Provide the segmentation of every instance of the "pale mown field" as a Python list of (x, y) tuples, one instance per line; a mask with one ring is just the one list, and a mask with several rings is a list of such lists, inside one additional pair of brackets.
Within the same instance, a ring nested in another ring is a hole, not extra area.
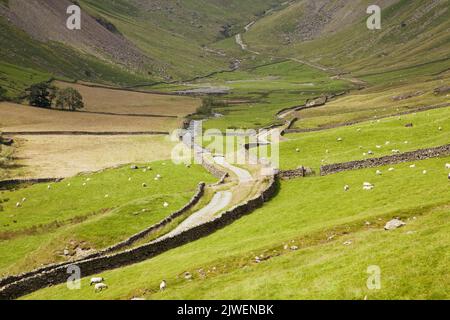
[[(57, 82), (58, 87), (70, 86), (80, 91), (85, 103), (85, 112), (71, 112), (38, 108), (11, 103), (0, 103), (0, 132), (69, 132), (78, 131), (92, 133), (111, 133), (111, 135), (13, 135), (15, 142), (13, 149), (8, 151), (8, 167), (2, 167), (1, 178), (67, 177), (81, 172), (95, 171), (114, 166), (134, 162), (142, 162), (169, 159), (173, 145), (167, 136), (138, 135), (114, 135), (114, 133), (159, 132), (171, 132), (180, 127), (184, 115), (194, 112), (200, 100), (184, 97), (149, 94), (101, 88), (95, 88), (83, 85)], [(161, 115), (169, 117), (151, 117), (147, 115)], [(98, 114), (97, 113), (115, 113), (120, 115)]]
[(69, 177), (81, 172), (97, 171), (118, 165), (136, 162), (148, 162), (159, 160), (170, 159), (173, 144), (167, 136), (81, 136), (61, 136), (49, 135), (47, 136), (22, 136), (17, 140), (19, 146), (16, 150), (14, 156), (16, 165), (9, 173), (11, 177), (31, 178), (44, 177)]
[(19, 132), (24, 131), (29, 132), (52, 131), (59, 131), (120, 132), (155, 131), (169, 131), (178, 127), (182, 119), (166, 118), (137, 117), (95, 114), (44, 109), (9, 103), (0, 103), (0, 131), (7, 132)]
[(55, 85), (61, 88), (71, 87), (76, 89), (82, 94), (85, 105), (85, 111), (94, 112), (103, 112), (123, 114), (137, 114), (154, 115), (177, 116), (184, 116), (195, 112), (196, 108), (200, 105), (200, 100), (188, 97), (162, 95), (103, 88), (92, 87), (80, 84), (76, 84), (57, 81)]

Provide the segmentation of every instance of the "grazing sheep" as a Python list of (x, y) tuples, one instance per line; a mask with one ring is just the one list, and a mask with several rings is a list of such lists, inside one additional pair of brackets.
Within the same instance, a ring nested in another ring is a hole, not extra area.
[(338, 143), (339, 142), (343, 141), (343, 139), (341, 138), (337, 138)]
[(105, 280), (104, 279), (103, 277), (94, 277), (90, 279), (90, 286), (94, 285), (95, 284), (101, 283)]
[(345, 185), (344, 187), (344, 191), (349, 191), (350, 190), (350, 186), (349, 185)]
[(50, 184), (49, 186), (48, 184), (47, 189), (50, 190), (51, 188)]
[(379, 170), (377, 170), (376, 173), (378, 175), (382, 175), (382, 172)]
[(289, 248), (293, 251), (295, 251), (299, 250), (299, 247), (297, 246), (291, 246), (291, 248)]
[(163, 205), (164, 207), (165, 208), (166, 208), (170, 205), (166, 202), (165, 201)]
[(363, 190), (372, 190), (374, 187), (374, 185), (368, 182), (365, 182), (363, 185)]
[(67, 187), (70, 187), (71, 185), (71, 183), (69, 183), (68, 182)]
[(299, 148), (295, 148), (297, 149), (295, 150), (297, 153), (301, 151), (300, 150)]
[(438, 130), (441, 131), (444, 129), (441, 127), (439, 127)]
[(96, 284), (95, 285), (95, 292), (102, 292), (104, 290), (108, 289), (108, 286), (106, 284), (102, 283), (98, 283)]
[(408, 141), (404, 141), (404, 144), (408, 144), (410, 142)]
[(381, 146), (380, 145), (376, 145), (377, 150), (378, 149), (381, 149)]
[(387, 170), (391, 172), (395, 170), (396, 169), (392, 167)]
[(385, 144), (385, 145), (389, 145), (390, 143), (390, 141), (386, 141)]
[(448, 179), (450, 180), (450, 172), (448, 175)]
[(369, 155), (373, 155), (374, 154), (373, 151), (369, 150), (368, 153)]
[(445, 166), (446, 169), (450, 169), (450, 163), (447, 163)]
[(416, 166), (417, 165), (414, 164), (410, 165), (410, 168), (415, 168)]
[(399, 152), (401, 151), (397, 149), (393, 149), (392, 152), (392, 153), (397, 154), (401, 153)]
[(159, 179), (163, 177), (159, 174), (158, 173), (156, 177)]
[(109, 198), (109, 195), (107, 194), (106, 193), (105, 198)]
[(422, 172), (425, 176), (427, 174), (427, 170), (423, 170), (424, 171)]
[(28, 199), (24, 197), (22, 200), (22, 203), (26, 201)]
[(135, 170), (139, 169), (138, 168), (136, 165), (132, 165), (131, 167), (130, 165), (130, 169)]
[(17, 208), (21, 207), (21, 203), (19, 202), (17, 202), (16, 205)]
[(146, 188), (147, 186), (147, 184), (146, 183), (142, 183), (142, 187)]
[(160, 285), (160, 291), (164, 291), (167, 287), (167, 282), (164, 280), (163, 279)]

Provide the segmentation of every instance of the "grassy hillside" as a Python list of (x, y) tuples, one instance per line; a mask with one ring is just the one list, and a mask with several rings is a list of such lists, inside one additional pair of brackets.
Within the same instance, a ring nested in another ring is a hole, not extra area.
[[(322, 28), (320, 19), (307, 8), (310, 1), (299, 1), (287, 8), (257, 22), (244, 37), (253, 50), (269, 52), (273, 54), (309, 59), (317, 63), (343, 70), (350, 71), (361, 78), (374, 83), (398, 80), (408, 75), (408, 68), (415, 66), (424, 66), (420, 74), (433, 74), (450, 68), (449, 60), (450, 36), (448, 32), (450, 19), (449, 1), (378, 1), (382, 9), (382, 29), (373, 31), (367, 29), (365, 11), (367, 7), (367, 1), (355, 1), (350, 4), (348, 10), (336, 10), (333, 1), (323, 1), (323, 15), (332, 17)], [(305, 29), (313, 31), (309, 37), (303, 37), (297, 33)], [(375, 78), (374, 74), (386, 72), (388, 69), (391, 73)], [(303, 24), (305, 20), (311, 21), (308, 29)]]
[[(34, 5), (34, 1), (23, 3), (12, 0), (9, 4), (17, 18), (9, 12), (8, 6), (0, 3), (0, 54), (1, 62), (28, 69), (7, 76), (2, 81), (8, 89), (10, 96), (16, 96), (18, 91), (35, 80), (30, 78), (36, 73), (45, 73), (47, 79), (50, 73), (57, 77), (66, 77), (72, 79), (81, 79), (93, 82), (104, 82), (125, 85), (134, 85), (138, 83), (152, 83), (156, 81), (186, 78), (207, 74), (216, 70), (227, 69), (233, 58), (207, 48), (208, 44), (232, 35), (249, 21), (270, 8), (279, 4), (279, 0), (249, 1), (206, 1), (198, 0), (182, 1), (108, 1), (79, 1), (85, 15), (82, 21), (87, 24), (79, 33), (57, 32), (59, 22), (63, 29), (66, 15), (64, 10), (55, 11), (53, 0), (46, 0), (43, 7)], [(43, 24), (27, 25), (30, 14), (35, 15), (46, 16), (48, 25)], [(11, 22), (22, 19), (19, 28)], [(28, 34), (22, 30), (22, 24), (33, 35)], [(98, 30), (93, 34), (89, 34), (89, 29)], [(136, 65), (140, 58), (143, 62)], [(20, 8), (25, 5), (27, 10)]]
[[(37, 267), (41, 264), (65, 260), (62, 251), (67, 247), (73, 255), (77, 246), (84, 249), (100, 249), (118, 242), (160, 221), (165, 217), (184, 206), (194, 194), (200, 181), (211, 182), (215, 179), (199, 166), (188, 168), (161, 161), (142, 165), (140, 170), (132, 170), (128, 166), (95, 174), (81, 175), (67, 179), (59, 183), (39, 184), (13, 191), (0, 191), (1, 206), (0, 227), (0, 240), (2, 244), (0, 251), (0, 274), (17, 273)], [(153, 180), (158, 173), (163, 177), (158, 181)], [(163, 207), (164, 202), (168, 202), (170, 207)], [(143, 171), (149, 165), (152, 170)], [(147, 183), (147, 187), (143, 187), (143, 183)], [(20, 206), (16, 207), (17, 202)]]
[[(321, 165), (392, 155), (392, 150), (399, 150), (401, 153), (429, 147), (435, 147), (450, 143), (450, 108), (444, 108), (390, 118), (365, 122), (351, 126), (347, 126), (336, 129), (307, 133), (289, 134), (284, 137), (288, 140), (280, 143), (280, 164), (282, 169), (293, 169), (303, 165), (311, 167), (318, 170)], [(414, 124), (412, 128), (404, 126), (410, 123)], [(343, 141), (338, 141), (339, 137)]]
[[(169, 298), (190, 299), (210, 297), (214, 299), (229, 298), (235, 299), (250, 298), (266, 299), (289, 298), (363, 299), (366, 294), (371, 298), (449, 298), (444, 283), (448, 283), (446, 268), (449, 262), (447, 251), (449, 245), (447, 212), (449, 201), (447, 171), (444, 164), (450, 161), (449, 157), (416, 162), (417, 168), (411, 169), (408, 163), (395, 166), (396, 170), (389, 176), (376, 176), (372, 169), (341, 173), (332, 176), (293, 180), (281, 183), (279, 194), (261, 209), (210, 236), (173, 250), (139, 264), (103, 273), (110, 288), (98, 295), (88, 285), (88, 279), (84, 279), (82, 290), (71, 291), (62, 285), (39, 291), (26, 297), (36, 299), (124, 299), (143, 296), (149, 299)], [(367, 269), (371, 265), (380, 265), (383, 276), (383, 290), (369, 292), (366, 287)], [(383, 230), (384, 223), (398, 216), (408, 223), (406, 228), (388, 232)], [(368, 180), (376, 186), (373, 191), (363, 191), (362, 184)], [(163, 293), (158, 292), (159, 281), (168, 280), (168, 289)], [(284, 249), (285, 244), (301, 249), (295, 253)], [(190, 272), (194, 277), (192, 281), (186, 281), (183, 277), (184, 272)], [(259, 264), (255, 262), (255, 256), (270, 259)], [(342, 187), (346, 184), (351, 185), (351, 191), (345, 193)], [(427, 175), (417, 174), (425, 169), (429, 171)], [(343, 245), (348, 240), (352, 240), (351, 245)], [(429, 269), (430, 259), (434, 267)]]

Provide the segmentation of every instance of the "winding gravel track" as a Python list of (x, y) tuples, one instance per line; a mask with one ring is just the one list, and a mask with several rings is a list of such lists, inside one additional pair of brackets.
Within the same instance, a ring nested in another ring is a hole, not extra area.
[(205, 223), (211, 220), (215, 217), (215, 214), (221, 211), (231, 203), (232, 195), (231, 191), (221, 191), (216, 193), (210, 203), (206, 206), (200, 210), (191, 215), (172, 231), (162, 237), (158, 239), (158, 241), (167, 238), (172, 237), (185, 231), (197, 226)]

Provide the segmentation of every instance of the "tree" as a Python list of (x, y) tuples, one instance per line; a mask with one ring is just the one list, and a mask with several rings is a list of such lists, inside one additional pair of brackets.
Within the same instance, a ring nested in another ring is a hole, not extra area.
[(30, 105), (33, 106), (45, 108), (49, 108), (52, 106), (52, 102), (55, 97), (56, 88), (48, 83), (43, 82), (41, 83), (35, 84), (26, 90), (27, 95), (26, 96), (28, 100)]
[(0, 101), (2, 101), (6, 100), (6, 92), (7, 92), (5, 88), (4, 90), (4, 88), (0, 86)]
[(60, 90), (58, 90), (56, 97), (56, 107), (62, 109), (67, 109), (73, 111), (84, 108), (84, 105), (82, 96), (76, 89), (70, 87)]

